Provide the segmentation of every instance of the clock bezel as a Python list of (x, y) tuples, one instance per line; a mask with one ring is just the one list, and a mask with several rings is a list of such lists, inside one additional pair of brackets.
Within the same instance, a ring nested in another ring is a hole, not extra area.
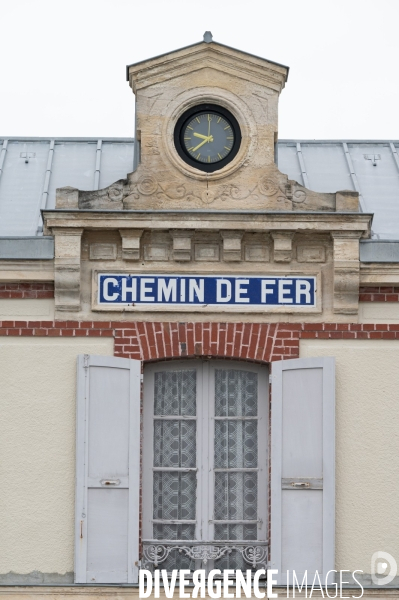
[[(209, 103), (194, 106), (187, 110), (179, 117), (174, 130), (174, 141), (177, 152), (182, 159), (189, 165), (205, 173), (210, 173), (221, 170), (233, 160), (237, 154), (240, 148), (242, 139), (240, 126), (237, 120), (231, 112), (222, 106)], [(185, 127), (195, 116), (206, 112), (211, 112), (219, 115), (228, 120), (232, 127), (234, 134), (234, 142), (231, 150), (225, 158), (213, 163), (203, 163), (192, 158), (186, 149), (184, 143), (184, 135)]]

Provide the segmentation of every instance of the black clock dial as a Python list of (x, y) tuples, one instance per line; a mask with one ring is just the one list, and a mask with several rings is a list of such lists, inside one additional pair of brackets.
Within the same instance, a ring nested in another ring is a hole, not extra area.
[(175, 145), (181, 157), (189, 164), (203, 171), (210, 172), (221, 169), (232, 160), (237, 153), (241, 142), (241, 133), (237, 122), (233, 115), (221, 107), (213, 105), (201, 105), (187, 111), (178, 121), (175, 131)]

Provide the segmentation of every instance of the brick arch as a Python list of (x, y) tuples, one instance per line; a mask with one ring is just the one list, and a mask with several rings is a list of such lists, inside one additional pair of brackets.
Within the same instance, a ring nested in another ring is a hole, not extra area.
[(147, 361), (194, 357), (209, 356), (216, 358), (228, 358), (261, 362), (268, 362), (280, 360), (286, 358), (297, 358), (299, 354), (299, 341), (300, 325), (279, 323), (266, 324), (260, 323), (203, 323), (137, 322), (135, 323), (115, 323), (115, 355), (125, 357)]

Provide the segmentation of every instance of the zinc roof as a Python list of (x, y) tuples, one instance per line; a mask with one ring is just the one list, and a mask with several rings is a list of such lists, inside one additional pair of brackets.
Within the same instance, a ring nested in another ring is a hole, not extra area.
[(84, 190), (101, 189), (126, 176), (133, 168), (134, 139), (130, 138), (107, 139), (87, 138), (12, 138), (0, 139), (0, 236), (33, 236), (41, 234), (41, 209), (55, 207), (55, 188), (69, 186)]
[(374, 213), (372, 228), (372, 239), (399, 239), (399, 141), (379, 140), (280, 140), (278, 144), (278, 166), (280, 170), (309, 189), (320, 192), (334, 192), (340, 190), (351, 190), (359, 192), (362, 212)]
[[(101, 189), (126, 176), (133, 168), (134, 140), (130, 138), (101, 139), (93, 138), (0, 138), (0, 236), (41, 236), (41, 208), (55, 208), (55, 190), (59, 187), (70, 186), (85, 190)], [(390, 240), (399, 240), (399, 140), (279, 140), (278, 145), (278, 168), (292, 179), (315, 191), (330, 192), (346, 189), (359, 191), (363, 212), (374, 212), (373, 229), (373, 239)]]

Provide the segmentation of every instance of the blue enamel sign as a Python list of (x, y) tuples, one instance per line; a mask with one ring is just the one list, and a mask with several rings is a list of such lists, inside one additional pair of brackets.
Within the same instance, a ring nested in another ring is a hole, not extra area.
[(316, 277), (290, 276), (246, 276), (164, 275), (145, 274), (135, 275), (107, 274), (98, 274), (98, 301), (100, 305), (163, 305), (224, 306), (228, 305), (241, 306), (293, 306), (314, 307), (316, 303)]

